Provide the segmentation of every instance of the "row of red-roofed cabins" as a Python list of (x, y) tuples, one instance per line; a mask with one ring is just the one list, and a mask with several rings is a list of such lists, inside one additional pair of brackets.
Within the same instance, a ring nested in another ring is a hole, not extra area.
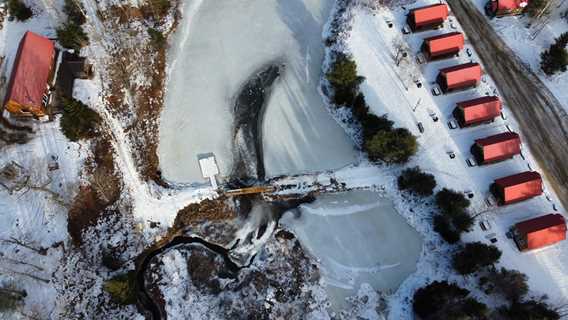
[[(566, 226), (563, 216), (559, 214), (550, 214), (517, 223), (513, 228), (515, 241), (521, 251), (534, 249), (553, 244), (566, 238)], [(538, 172), (527, 171), (497, 179), (489, 188), (501, 206), (526, 200), (541, 195), (543, 191), (542, 178)], [(509, 159), (521, 153), (521, 141), (519, 135), (513, 132), (506, 132), (475, 140), (470, 150), (479, 165), (485, 165), (502, 161)], [(452, 113), (461, 127), (473, 126), (492, 121), (502, 113), (502, 102), (497, 96), (487, 96), (459, 102)], [(436, 81), (444, 93), (476, 87), (480, 82), (483, 73), (480, 64), (472, 62), (440, 69)], [(459, 32), (452, 32), (423, 39), (421, 50), (428, 61), (456, 56), (464, 47), (464, 35)], [(407, 18), (407, 22), (413, 32), (440, 27), (448, 17), (449, 11), (446, 4), (436, 4), (411, 10)], [(493, 0), (488, 3), (493, 14), (498, 16), (521, 13), (528, 1), (516, 0)]]

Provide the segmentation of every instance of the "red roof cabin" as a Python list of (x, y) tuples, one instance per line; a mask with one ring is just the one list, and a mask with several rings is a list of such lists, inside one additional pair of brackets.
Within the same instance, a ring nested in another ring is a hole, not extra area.
[(447, 93), (452, 91), (461, 90), (477, 86), (481, 82), (482, 71), (479, 63), (466, 63), (463, 64), (446, 68), (440, 70), (437, 78), (437, 82), (444, 93)]
[(505, 132), (480, 139), (477, 139), (471, 148), (471, 153), (475, 156), (477, 163), (482, 165), (494, 163), (512, 158), (512, 157), (521, 153), (521, 141), (519, 135), (513, 132)]
[(29, 31), (27, 31), (21, 39), (15, 59), (13, 63), (12, 72), (9, 80), (3, 105), (7, 111), (16, 116), (31, 116), (40, 117), (46, 114), (47, 95), (49, 83), (54, 76), (55, 56), (55, 50), (54, 43), (49, 39)]
[(552, 245), (566, 239), (566, 231), (567, 229), (564, 217), (560, 214), (548, 214), (520, 222), (514, 225), (513, 229), (513, 237), (516, 244), (520, 251), (526, 251), (540, 248)]
[(431, 37), (424, 39), (422, 47), (422, 51), (428, 60), (432, 60), (445, 58), (457, 55), (464, 47), (464, 35), (459, 32), (453, 32), (445, 34)]
[(542, 188), (542, 179), (539, 172), (527, 171), (524, 172), (501, 178), (495, 180), (491, 187), (491, 191), (498, 200), (499, 205), (507, 205), (529, 199), (533, 197), (541, 195), (543, 191)]
[(502, 107), (501, 100), (496, 96), (487, 96), (464, 101), (458, 102), (453, 112), (454, 116), (461, 127), (473, 126), (492, 121), (500, 115)]
[(511, 15), (518, 15), (523, 13), (525, 9), (528, 5), (529, 0), (489, 0), (485, 6), (486, 14), (491, 17), (501, 17)]
[(430, 29), (436, 28), (441, 26), (447, 18), (449, 14), (449, 7), (445, 4), (435, 4), (427, 6), (413, 9), (411, 9), (407, 17), (407, 22), (413, 32)]

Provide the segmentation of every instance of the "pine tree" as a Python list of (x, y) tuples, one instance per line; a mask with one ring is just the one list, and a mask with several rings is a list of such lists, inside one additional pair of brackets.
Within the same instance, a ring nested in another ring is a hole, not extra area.
[(568, 43), (568, 32), (561, 34), (550, 47), (550, 48), (541, 53), (541, 67), (544, 72), (549, 75), (559, 72), (565, 72), (568, 65), (568, 51), (566, 50), (566, 46)]
[(492, 265), (498, 261), (502, 254), (498, 248), (492, 245), (487, 245), (480, 242), (474, 242), (472, 243), (468, 243), (458, 252), (453, 256), (452, 263), (454, 268), (459, 274), (466, 275), (471, 274), (486, 266)]

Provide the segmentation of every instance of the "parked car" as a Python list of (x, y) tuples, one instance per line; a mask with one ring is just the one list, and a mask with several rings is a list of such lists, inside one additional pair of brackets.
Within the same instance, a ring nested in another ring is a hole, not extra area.
[(454, 129), (458, 128), (458, 126), (457, 122), (453, 119), (452, 119), (448, 121), (448, 126), (450, 129)]
[(424, 127), (422, 123), (423, 122), (418, 122), (418, 123), (417, 125), (420, 132), (420, 133), (424, 133), (425, 129), (424, 131)]
[(432, 90), (432, 94), (435, 96), (437, 96), (441, 95), (441, 91), (439, 87), (437, 86), (435, 86)]
[(477, 163), (474, 157), (471, 157), (466, 159), (466, 162), (469, 167), (473, 167), (477, 166)]

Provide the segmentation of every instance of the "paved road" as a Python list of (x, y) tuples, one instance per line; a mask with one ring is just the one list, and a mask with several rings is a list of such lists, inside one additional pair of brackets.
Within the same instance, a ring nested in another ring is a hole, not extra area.
[(561, 200), (565, 208), (568, 208), (568, 115), (559, 102), (534, 73), (528, 69), (496, 33), (483, 16), (475, 7), (471, 0), (450, 0), (448, 2), (455, 16), (461, 24), (471, 43), (475, 48), (486, 68), (485, 72), (491, 76), (499, 88), (506, 105), (510, 108), (521, 127), (522, 134), (532, 153)]

